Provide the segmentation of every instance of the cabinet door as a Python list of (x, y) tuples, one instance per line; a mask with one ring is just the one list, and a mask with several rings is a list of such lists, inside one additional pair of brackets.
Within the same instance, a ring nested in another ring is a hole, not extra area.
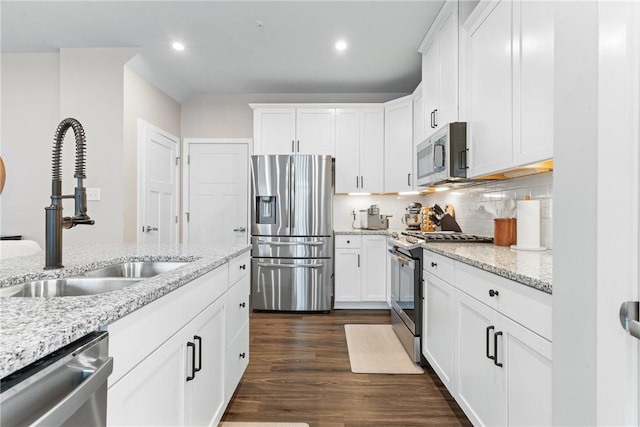
[(114, 426), (132, 425), (139, 426), (172, 426), (183, 425), (184, 415), (183, 407), (185, 382), (186, 348), (183, 342), (183, 335), (177, 333), (116, 383), (108, 389), (107, 425)]
[(551, 401), (552, 395), (552, 343), (504, 316), (501, 329), (504, 333), (504, 345), (498, 346), (505, 348), (504, 359), (499, 356), (499, 360), (507, 371), (507, 387), (508, 425), (515, 426), (547, 426), (552, 425)]
[(425, 283), (423, 321), (423, 353), (429, 362), (451, 394), (455, 395), (454, 388), (455, 362), (454, 355), (455, 339), (456, 333), (454, 311), (454, 287), (425, 271)]
[(553, 122), (554, 64), (554, 2), (532, 1), (513, 2), (514, 45), (518, 47), (519, 60), (514, 62), (514, 88), (520, 88), (514, 91), (514, 147), (513, 160), (515, 166), (546, 160), (553, 157)]
[(249, 362), (249, 322), (247, 321), (240, 330), (236, 337), (229, 343), (226, 351), (225, 366), (225, 402), (229, 402)]
[[(186, 340), (195, 344), (195, 348), (188, 349), (196, 352), (195, 358), (197, 369), (193, 380), (186, 383), (185, 403), (186, 425), (200, 426), (205, 425), (216, 425), (223, 415), (225, 399), (224, 392), (224, 379), (225, 329), (224, 298), (220, 298), (201, 313), (186, 327)], [(187, 369), (187, 374), (191, 374), (192, 358), (185, 365)]]
[(424, 140), (426, 136), (424, 108), (423, 85), (421, 82), (416, 89), (413, 94), (413, 137), (414, 147)]
[(360, 183), (360, 111), (356, 109), (336, 109), (336, 136), (335, 159), (335, 193), (361, 192)]
[(365, 109), (361, 111), (360, 118), (360, 167), (361, 183), (359, 191), (362, 192), (379, 193), (383, 192), (384, 180), (384, 111), (381, 107), (380, 109)]
[(360, 266), (361, 256), (359, 248), (357, 249), (335, 249), (335, 301), (361, 301), (361, 277)]
[(425, 123), (426, 133), (425, 137), (432, 135), (436, 130), (436, 115), (439, 103), (440, 72), (438, 36), (436, 32), (432, 41), (423, 54), (422, 61), (422, 75), (423, 87)]
[(287, 109), (259, 109), (254, 111), (254, 154), (291, 154), (294, 150), (294, 144), (296, 137), (296, 111), (292, 108)]
[[(458, 331), (457, 336), (456, 349), (457, 359), (456, 386), (458, 401), (461, 407), (474, 425), (493, 426), (506, 425), (507, 417), (506, 405), (505, 376), (504, 368), (495, 365), (489, 357), (495, 354), (495, 334), (499, 329), (497, 313), (492, 309), (461, 291), (456, 291), (455, 295)], [(498, 350), (500, 360), (504, 354), (501, 346)]]
[(386, 270), (387, 255), (386, 247), (387, 249), (386, 236), (366, 235), (362, 235), (362, 250), (361, 297), (362, 301), (387, 301)]
[(310, 109), (298, 108), (296, 111), (296, 152), (301, 154), (334, 155), (335, 147), (335, 134), (336, 130), (335, 121), (335, 109), (331, 108), (321, 109)]
[(412, 190), (413, 141), (413, 114), (412, 109), (413, 103), (410, 95), (398, 101), (394, 101), (385, 105), (385, 143), (384, 192), (399, 192)]
[(457, 5), (448, 9), (438, 33), (439, 55), (439, 89), (437, 110), (435, 116), (437, 129), (441, 129), (445, 124), (458, 121), (458, 51), (458, 12)]
[(506, 169), (512, 165), (513, 154), (512, 115), (512, 89), (511, 1), (501, 0), (494, 8), (488, 7), (485, 13), (469, 31), (468, 46), (468, 70), (469, 121), (468, 136), (470, 161), (469, 176), (474, 177)]

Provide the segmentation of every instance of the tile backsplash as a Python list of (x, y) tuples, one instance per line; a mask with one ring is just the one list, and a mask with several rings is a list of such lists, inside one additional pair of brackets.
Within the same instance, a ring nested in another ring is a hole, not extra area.
[[(446, 204), (451, 204), (455, 209), (457, 221), (465, 233), (493, 236), (494, 217), (517, 217), (515, 210), (516, 200), (521, 200), (528, 195), (531, 199), (540, 201), (540, 244), (551, 249), (553, 245), (552, 220), (553, 185), (553, 172), (541, 174), (507, 180), (488, 182), (468, 187), (425, 195), (408, 196), (400, 195), (382, 195), (358, 196), (336, 195), (334, 199), (334, 227), (338, 230), (350, 229), (353, 222), (351, 210), (355, 209), (356, 213), (372, 204), (380, 204), (380, 213), (394, 215), (390, 220), (390, 229), (404, 229), (405, 225), (401, 221), (408, 203), (415, 201), (430, 206), (437, 203), (442, 207)], [(359, 227), (359, 218), (356, 214), (355, 226)]]

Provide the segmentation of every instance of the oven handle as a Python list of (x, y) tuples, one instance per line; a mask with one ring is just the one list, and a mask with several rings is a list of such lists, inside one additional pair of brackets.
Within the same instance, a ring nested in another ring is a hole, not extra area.
[(415, 261), (412, 259), (405, 256), (401, 255), (396, 251), (392, 249), (389, 249), (388, 251), (390, 255), (403, 265), (409, 266), (410, 268), (414, 269), (415, 267)]
[(312, 246), (320, 246), (324, 244), (324, 242), (322, 241), (311, 241), (293, 242), (289, 242), (269, 241), (259, 240), (258, 239), (257, 244), (261, 245), (282, 246), (295, 246), (299, 245)]

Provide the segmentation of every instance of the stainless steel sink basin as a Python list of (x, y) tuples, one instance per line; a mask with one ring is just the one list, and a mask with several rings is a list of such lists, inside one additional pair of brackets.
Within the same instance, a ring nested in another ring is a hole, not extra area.
[(155, 276), (172, 270), (180, 267), (186, 264), (186, 262), (162, 261), (147, 261), (143, 262), (128, 262), (116, 264), (99, 269), (83, 273), (83, 276), (105, 278), (103, 277), (116, 278), (146, 278)]
[(86, 277), (72, 277), (70, 278), (65, 278), (38, 280), (4, 288), (0, 288), (0, 297), (55, 297), (76, 296), (100, 294), (115, 291), (139, 282), (141, 279), (123, 278), (108, 278)]

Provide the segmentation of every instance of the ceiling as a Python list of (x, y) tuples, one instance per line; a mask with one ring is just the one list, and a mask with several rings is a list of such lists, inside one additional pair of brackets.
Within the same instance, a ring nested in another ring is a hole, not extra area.
[[(128, 65), (180, 102), (195, 93), (411, 93), (420, 80), (421, 61), (417, 49), (443, 2), (439, 0), (423, 1), (237, 1), (2, 1), (0, 8), (2, 53), (57, 52), (59, 48), (137, 47), (140, 54)], [(344, 52), (335, 51), (334, 44), (342, 37), (349, 45)], [(187, 48), (181, 53), (170, 48), (174, 41), (181, 41)]]

